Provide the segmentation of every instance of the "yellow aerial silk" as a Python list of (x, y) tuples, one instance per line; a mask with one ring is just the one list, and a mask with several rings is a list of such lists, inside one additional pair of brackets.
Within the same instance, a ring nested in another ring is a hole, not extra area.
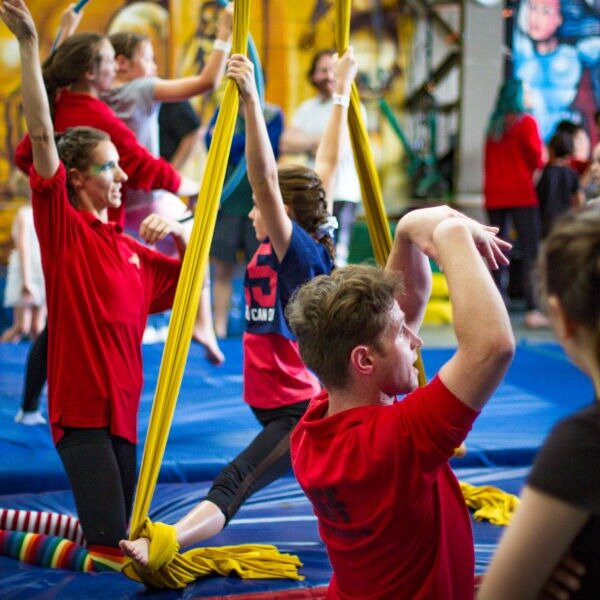
[(124, 574), (133, 579), (158, 588), (180, 588), (200, 577), (217, 574), (225, 576), (235, 574), (242, 578), (287, 578), (299, 580), (304, 578), (298, 575), (298, 567), (303, 565), (295, 555), (281, 554), (275, 546), (262, 544), (246, 544), (233, 546), (211, 547), (202, 547), (180, 554), (174, 526), (153, 522), (146, 518), (139, 535), (150, 539), (148, 569), (136, 571), (134, 564), (130, 560), (123, 568)]
[[(392, 238), (383, 200), (379, 179), (373, 157), (367, 132), (360, 108), (360, 99), (357, 86), (353, 81), (351, 90), (349, 111), (348, 115), (350, 136), (354, 154), (354, 158), (360, 182), (362, 199), (366, 214), (369, 233), (376, 261), (383, 267), (386, 263), (392, 247)], [(335, 36), (337, 53), (341, 56), (348, 46), (350, 30), (351, 0), (336, 0), (335, 7)], [(416, 365), (419, 373), (419, 385), (425, 385), (426, 377), (420, 351), (418, 349)]]
[[(133, 509), (129, 538), (148, 537), (156, 539), (155, 549), (163, 554), (154, 565), (156, 569), (166, 558), (167, 562), (155, 571), (137, 574), (131, 561), (127, 562), (123, 570), (127, 576), (161, 587), (182, 587), (197, 577), (211, 573), (228, 574), (235, 571), (242, 577), (286, 577), (301, 579), (296, 570), (301, 564), (296, 557), (280, 554), (274, 546), (254, 545), (233, 546), (226, 549), (196, 549), (179, 556), (173, 545), (174, 528), (163, 524), (154, 525), (146, 519), (158, 476), (188, 353), (223, 185), (239, 104), (239, 98), (235, 81), (228, 80), (207, 159), (206, 169), (198, 199), (195, 220), (189, 244), (185, 255), (175, 296), (168, 334), (161, 363)], [(248, 40), (250, 0), (235, 0), (233, 35), (233, 53), (246, 54)]]
[[(164, 351), (161, 363), (133, 510), (131, 529), (132, 536), (137, 537), (145, 517), (148, 513), (163, 455), (189, 348), (216, 219), (239, 103), (239, 98), (235, 82), (229, 79), (226, 85), (225, 92), (207, 159), (206, 168), (198, 198), (195, 219), (189, 243), (184, 258), (175, 297)], [(235, 7), (233, 37), (233, 52), (246, 53), (249, 23), (249, 0), (236, 0)]]

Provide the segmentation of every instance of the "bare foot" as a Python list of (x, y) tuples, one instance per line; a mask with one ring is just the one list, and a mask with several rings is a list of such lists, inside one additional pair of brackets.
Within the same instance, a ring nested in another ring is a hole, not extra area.
[(192, 336), (193, 339), (204, 347), (207, 360), (211, 363), (216, 366), (222, 365), (225, 361), (225, 357), (223, 353), (220, 349), (216, 338), (214, 334), (207, 333), (203, 328), (196, 326), (193, 331)]
[(4, 331), (0, 338), (0, 343), (16, 343), (20, 342), (24, 334), (23, 334), (19, 328), (15, 326), (8, 329)]
[(125, 555), (138, 563), (143, 567), (148, 566), (149, 546), (149, 539), (142, 537), (132, 541), (128, 540), (122, 540), (118, 543), (120, 548)]
[(548, 328), (550, 324), (549, 320), (544, 314), (537, 310), (530, 310), (525, 315), (524, 322), (526, 327), (530, 329)]

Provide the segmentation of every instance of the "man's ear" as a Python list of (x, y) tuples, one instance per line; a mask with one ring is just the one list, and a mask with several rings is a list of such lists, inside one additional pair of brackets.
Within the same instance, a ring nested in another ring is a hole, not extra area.
[(577, 329), (575, 324), (573, 322), (565, 313), (564, 309), (557, 296), (553, 295), (550, 295), (547, 300), (547, 310), (557, 338), (559, 342), (564, 342), (574, 337)]
[(373, 374), (374, 364), (370, 347), (365, 345), (356, 346), (351, 352), (349, 363), (351, 369), (358, 375), (367, 376)]

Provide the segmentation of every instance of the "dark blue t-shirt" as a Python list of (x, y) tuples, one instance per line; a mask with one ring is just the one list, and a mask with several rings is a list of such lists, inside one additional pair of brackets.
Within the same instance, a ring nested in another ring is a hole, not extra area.
[(296, 223), (292, 222), (293, 227), (290, 245), (282, 262), (279, 262), (267, 237), (261, 244), (247, 266), (244, 285), (246, 305), (246, 332), (258, 334), (277, 333), (290, 340), (296, 339), (285, 318), (284, 311), (294, 291), (300, 286), (318, 275), (331, 273), (333, 262), (326, 248), (315, 240)]

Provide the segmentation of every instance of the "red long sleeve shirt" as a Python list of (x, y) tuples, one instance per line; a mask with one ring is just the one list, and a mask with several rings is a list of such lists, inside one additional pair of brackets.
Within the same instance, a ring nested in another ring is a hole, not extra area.
[(135, 443), (137, 439), (137, 415), (143, 380), (141, 342), (148, 314), (165, 310), (172, 304), (182, 262), (163, 255), (144, 246), (122, 233), (118, 224), (100, 222), (93, 214), (73, 208), (67, 200), (65, 170), (62, 164), (51, 179), (43, 179), (32, 168), (30, 177), (35, 227), (39, 238), (47, 295), (49, 329), (48, 366), (48, 395), (50, 422), (55, 443), (61, 439), (65, 427), (95, 428), (109, 426), (112, 433)]

